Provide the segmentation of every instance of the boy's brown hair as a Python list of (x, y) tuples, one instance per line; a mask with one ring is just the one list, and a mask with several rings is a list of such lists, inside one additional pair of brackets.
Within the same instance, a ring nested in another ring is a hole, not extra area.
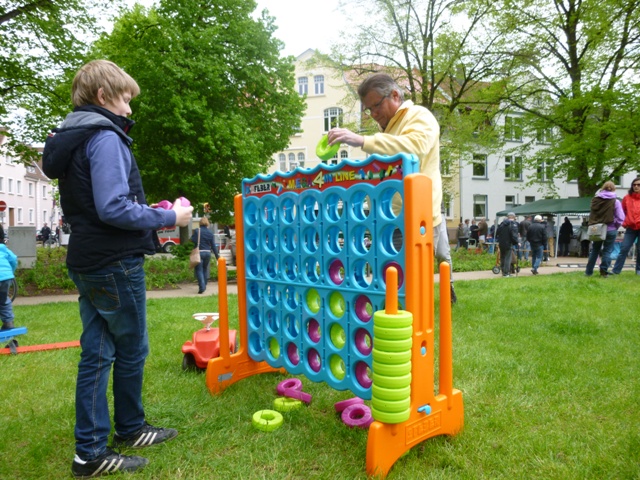
[(114, 100), (125, 93), (130, 93), (133, 99), (140, 93), (140, 89), (136, 81), (113, 62), (105, 60), (95, 60), (86, 64), (78, 71), (73, 80), (72, 87), (72, 102), (74, 107), (97, 104), (97, 96), (99, 88), (103, 88), (105, 100), (109, 101)]

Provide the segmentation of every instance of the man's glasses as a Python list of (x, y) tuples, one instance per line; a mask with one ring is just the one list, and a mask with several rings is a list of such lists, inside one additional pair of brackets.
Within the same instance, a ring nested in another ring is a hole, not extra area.
[(368, 108), (365, 108), (364, 111), (367, 115), (371, 115), (372, 111), (374, 111), (378, 109), (384, 101), (386, 99), (390, 96), (389, 95), (385, 95), (380, 101)]

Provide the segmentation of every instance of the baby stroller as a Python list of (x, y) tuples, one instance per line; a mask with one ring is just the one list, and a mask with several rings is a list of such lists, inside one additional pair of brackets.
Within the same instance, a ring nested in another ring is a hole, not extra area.
[[(510, 274), (515, 274), (519, 273), (520, 269), (518, 262), (518, 256), (515, 248), (511, 248), (510, 252), (512, 256), (510, 266), (511, 264), (511, 269)], [(496, 244), (496, 265), (492, 269), (493, 274), (500, 274), (502, 269), (501, 268), (501, 253), (500, 248), (498, 244)]]

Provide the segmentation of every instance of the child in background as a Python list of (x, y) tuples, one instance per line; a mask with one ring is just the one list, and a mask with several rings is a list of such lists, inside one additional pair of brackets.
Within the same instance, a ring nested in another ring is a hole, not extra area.
[(14, 316), (11, 299), (8, 294), (10, 286), (14, 277), (14, 273), (17, 267), (17, 257), (4, 243), (0, 243), (0, 317), (2, 324), (1, 330), (9, 330), (14, 328)]

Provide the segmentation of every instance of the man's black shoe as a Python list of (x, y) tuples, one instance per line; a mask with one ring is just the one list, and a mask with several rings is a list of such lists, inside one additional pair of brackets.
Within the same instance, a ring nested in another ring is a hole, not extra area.
[(88, 461), (84, 461), (76, 454), (72, 464), (72, 473), (75, 478), (89, 478), (121, 472), (134, 472), (146, 466), (149, 462), (147, 458), (136, 456), (126, 456), (115, 452), (111, 449), (107, 448), (105, 453), (95, 459)]
[(457, 302), (457, 296), (454, 289), (453, 285), (452, 284), (450, 288), (451, 294), (451, 304), (456, 304)]
[(125, 438), (115, 433), (113, 440), (113, 447), (124, 447), (141, 448), (161, 443), (171, 439), (178, 435), (178, 431), (174, 429), (155, 427), (145, 422), (142, 428), (135, 434), (130, 437)]

